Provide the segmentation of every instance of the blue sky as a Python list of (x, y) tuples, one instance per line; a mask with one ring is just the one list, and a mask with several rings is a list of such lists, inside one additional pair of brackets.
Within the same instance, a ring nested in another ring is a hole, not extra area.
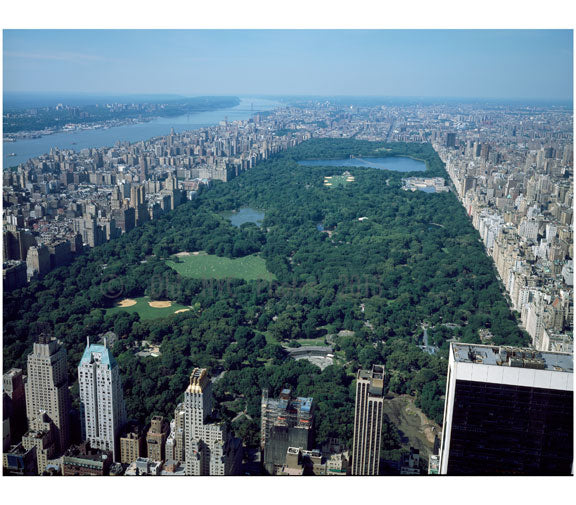
[(572, 98), (573, 80), (573, 44), (572, 30), (164, 30), (4, 30), (4, 70), (3, 81), (4, 91), (98, 93), (106, 94), (173, 93), (187, 95), (212, 94), (285, 94), (467, 97), (566, 100)]

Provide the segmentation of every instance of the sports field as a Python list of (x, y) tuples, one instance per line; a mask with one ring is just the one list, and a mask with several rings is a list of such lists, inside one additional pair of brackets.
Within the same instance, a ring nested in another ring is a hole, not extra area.
[(237, 278), (247, 280), (274, 280), (276, 277), (266, 269), (266, 265), (265, 260), (256, 254), (251, 255), (241, 258), (232, 259), (208, 254), (205, 252), (201, 251), (187, 254), (181, 253), (178, 254), (179, 262), (169, 260), (165, 263), (184, 277), (201, 279), (208, 278), (216, 279)]
[(329, 187), (333, 187), (344, 186), (351, 182), (354, 182), (355, 180), (354, 176), (348, 175), (336, 175), (332, 176), (326, 176), (324, 179), (324, 186)]
[(152, 301), (148, 296), (132, 299), (126, 299), (119, 301), (115, 307), (107, 309), (107, 314), (109, 315), (120, 311), (137, 312), (142, 320), (147, 320), (160, 318), (169, 316), (176, 313), (186, 312), (190, 310), (190, 308), (171, 301)]

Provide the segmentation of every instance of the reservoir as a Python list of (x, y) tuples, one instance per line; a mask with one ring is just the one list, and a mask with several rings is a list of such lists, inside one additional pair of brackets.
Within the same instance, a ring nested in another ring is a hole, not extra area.
[(225, 216), (230, 221), (233, 226), (239, 227), (245, 223), (253, 223), (260, 227), (265, 216), (263, 212), (258, 211), (249, 207), (245, 207), (240, 209), (236, 212), (230, 213), (226, 213)]
[[(81, 150), (87, 148), (112, 147), (116, 142), (121, 141), (135, 142), (169, 134), (172, 127), (177, 133), (188, 130), (193, 130), (218, 125), (220, 121), (246, 120), (256, 113), (270, 110), (283, 105), (276, 101), (258, 98), (242, 98), (239, 104), (235, 107), (173, 117), (158, 118), (148, 122), (119, 126), (106, 129), (84, 130), (69, 132), (61, 132), (37, 138), (18, 140), (14, 142), (3, 142), (3, 168), (12, 167), (25, 162), (29, 159), (49, 152), (52, 147), (63, 149)], [(9, 156), (12, 152), (16, 156)]]
[(402, 172), (419, 172), (427, 170), (425, 162), (404, 156), (391, 156), (393, 157), (375, 158), (370, 157), (364, 158), (326, 159), (327, 160), (305, 160), (297, 162), (301, 165), (308, 166), (354, 167), (365, 167)]

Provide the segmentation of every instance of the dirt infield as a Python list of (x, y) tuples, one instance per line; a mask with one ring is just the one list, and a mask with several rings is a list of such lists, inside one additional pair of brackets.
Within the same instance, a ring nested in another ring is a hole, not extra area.
[(137, 304), (137, 301), (133, 299), (125, 299), (117, 303), (118, 308), (119, 307), (129, 307)]
[(171, 306), (173, 302), (171, 301), (150, 301), (152, 302), (148, 302), (148, 305), (153, 308), (167, 308)]
[(184, 309), (181, 309), (174, 312), (176, 314), (192, 310), (188, 308)]

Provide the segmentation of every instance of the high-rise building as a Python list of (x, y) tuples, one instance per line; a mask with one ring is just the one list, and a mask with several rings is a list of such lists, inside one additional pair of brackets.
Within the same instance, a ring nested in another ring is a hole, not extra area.
[(22, 369), (12, 368), (3, 375), (3, 417), (7, 420), (8, 424), (3, 427), (3, 433), (7, 443), (3, 446), (14, 444), (26, 430), (26, 413), (25, 390), (23, 379)]
[(165, 452), (166, 459), (181, 462), (185, 461), (185, 442), (184, 438), (185, 426), (185, 418), (186, 416), (183, 403), (179, 403), (175, 410), (174, 418), (170, 423), (170, 433), (166, 441)]
[(267, 473), (275, 475), (280, 473), (285, 462), (287, 451), (289, 447), (306, 450), (311, 449), (313, 424), (313, 398), (293, 398), (290, 389), (283, 389), (278, 399), (269, 398), (267, 389), (263, 391), (261, 405), (261, 448), (263, 452), (264, 467)]
[(122, 208), (112, 211), (111, 215), (116, 220), (116, 226), (122, 230), (122, 232), (126, 233), (132, 230), (136, 225), (136, 216), (134, 208), (128, 207), (130, 208)]
[(78, 367), (78, 376), (81, 407), (81, 418), (82, 436), (84, 440), (88, 440), (92, 448), (111, 452), (115, 462), (120, 460), (119, 439), (122, 429), (126, 421), (125, 407), (123, 397), (120, 374), (118, 365), (112, 354), (106, 345), (92, 344), (89, 341)]
[(230, 436), (224, 424), (219, 422), (212, 417), (212, 384), (205, 369), (195, 368), (190, 377), (190, 382), (184, 396), (183, 408), (184, 412), (184, 434), (186, 475), (235, 475), (239, 470), (242, 458), (241, 441)]
[(371, 475), (378, 475), (379, 469), (382, 424), (383, 420), (384, 384), (384, 367), (380, 365), (374, 365), (371, 370), (358, 370), (357, 375), (352, 458), (352, 475), (366, 476)]
[(154, 416), (151, 421), (151, 425), (146, 437), (147, 449), (147, 457), (154, 461), (165, 461), (165, 445), (169, 430), (169, 425), (162, 416)]
[(450, 349), (440, 462), (440, 473), (451, 475), (496, 475), (505, 474), (528, 475), (567, 475), (571, 473), (573, 457), (573, 355), (563, 353), (541, 352), (530, 349), (469, 344), (452, 343)]
[(122, 195), (118, 186), (116, 186), (112, 189), (111, 198), (111, 209), (112, 211), (117, 210), (121, 208), (123, 204), (123, 195)]
[(67, 375), (67, 365), (66, 350), (56, 340), (52, 340), (43, 333), (34, 345), (32, 353), (28, 355), (27, 372), (27, 381), (25, 386), (26, 406), (26, 412), (29, 426), (33, 425), (35, 420), (40, 417), (49, 419), (54, 428), (54, 438), (56, 442), (56, 452), (63, 453), (69, 445), (69, 418), (70, 402)]
[(10, 261), (3, 264), (3, 287), (5, 292), (7, 292), (27, 286), (27, 268), (26, 263), (19, 261)]
[(3, 261), (12, 260), (19, 260), (26, 261), (28, 251), (31, 246), (36, 246), (37, 244), (35, 238), (29, 231), (14, 229), (14, 231), (8, 230), (4, 231), (3, 237), (4, 241), (3, 246)]
[(33, 246), (29, 248), (26, 261), (27, 265), (27, 274), (29, 278), (37, 274), (40, 278), (50, 271), (50, 252), (47, 246), (43, 245)]

